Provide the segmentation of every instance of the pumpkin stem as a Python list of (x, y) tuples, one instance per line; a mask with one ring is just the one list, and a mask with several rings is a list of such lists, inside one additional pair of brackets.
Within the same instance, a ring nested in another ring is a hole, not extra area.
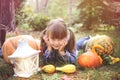
[(105, 51), (104, 50), (104, 48), (100, 45), (97, 44), (92, 47), (92, 52), (96, 55), (97, 55), (100, 60), (101, 65), (102, 63), (103, 60), (102, 59), (95, 50), (98, 48), (100, 48), (101, 52)]
[(101, 57), (99, 55), (98, 58), (100, 59), (100, 63), (101, 65), (103, 61)]
[(96, 51), (96, 50), (98, 47), (101, 51), (102, 53), (104, 50), (104, 49), (101, 45), (95, 44), (92, 48), (92, 52), (97, 55), (98, 55)]

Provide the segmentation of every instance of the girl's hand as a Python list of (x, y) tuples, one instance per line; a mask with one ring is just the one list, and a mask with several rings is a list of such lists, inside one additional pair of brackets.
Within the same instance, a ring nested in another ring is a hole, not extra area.
[(67, 45), (68, 41), (66, 38), (62, 43), (61, 47), (59, 48), (59, 52), (61, 55), (65, 55), (65, 46)]
[(52, 48), (49, 41), (48, 37), (45, 35), (43, 38), (47, 46), (48, 50), (50, 50), (51, 52)]

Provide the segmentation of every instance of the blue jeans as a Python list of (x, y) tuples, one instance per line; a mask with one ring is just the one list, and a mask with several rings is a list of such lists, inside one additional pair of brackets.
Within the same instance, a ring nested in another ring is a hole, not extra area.
[(84, 50), (86, 45), (87, 40), (91, 39), (90, 38), (90, 36), (86, 36), (86, 37), (81, 38), (77, 41), (76, 46), (76, 47), (78, 51), (82, 49)]

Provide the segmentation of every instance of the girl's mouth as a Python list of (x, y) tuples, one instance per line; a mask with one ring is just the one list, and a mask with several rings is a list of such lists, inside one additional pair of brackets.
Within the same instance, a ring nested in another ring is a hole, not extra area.
[(59, 46), (53, 46), (54, 49), (59, 49)]

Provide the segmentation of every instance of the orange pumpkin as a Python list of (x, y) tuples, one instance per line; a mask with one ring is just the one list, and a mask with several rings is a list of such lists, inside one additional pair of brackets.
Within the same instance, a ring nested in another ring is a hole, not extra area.
[(13, 53), (14, 53), (15, 49), (16, 51), (17, 45), (19, 40), (22, 39), (26, 40), (28, 43), (33, 49), (40, 50), (40, 40), (36, 39), (35, 40), (32, 36), (28, 35), (17, 35), (19, 36), (11, 37), (7, 39), (6, 40), (3, 45), (2, 47), (2, 51), (3, 57), (5, 61), (5, 62), (10, 63), (10, 61), (8, 57), (10, 55)]
[(101, 65), (102, 63), (102, 58), (98, 55), (96, 54), (98, 53), (96, 53), (94, 48), (98, 48), (98, 47), (103, 49), (103, 48), (97, 45), (93, 47), (91, 51), (91, 49), (87, 49), (89, 50), (85, 53), (81, 54), (78, 58), (78, 64), (83, 67), (86, 68), (95, 68)]

